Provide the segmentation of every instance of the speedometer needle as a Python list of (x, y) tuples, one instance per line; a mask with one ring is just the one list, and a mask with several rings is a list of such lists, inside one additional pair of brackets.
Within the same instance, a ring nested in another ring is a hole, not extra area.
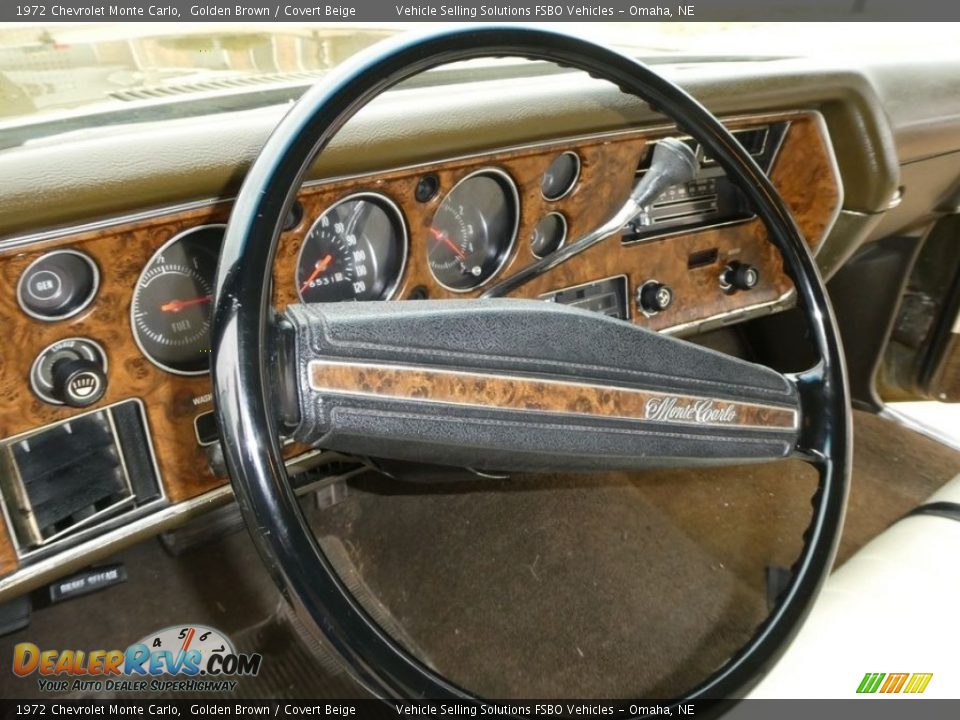
[(212, 295), (206, 295), (186, 300), (173, 300), (162, 305), (160, 309), (164, 312), (178, 312), (186, 307), (199, 304), (211, 303)]
[(314, 269), (310, 276), (303, 282), (300, 289), (302, 293), (316, 278), (319, 274), (325, 271), (333, 259), (331, 254), (327, 254), (315, 264)]
[(432, 227), (428, 229), (435, 239), (444, 243), (450, 247), (455, 254), (461, 261), (465, 259), (465, 255), (462, 249), (459, 247), (448, 238), (446, 234)]

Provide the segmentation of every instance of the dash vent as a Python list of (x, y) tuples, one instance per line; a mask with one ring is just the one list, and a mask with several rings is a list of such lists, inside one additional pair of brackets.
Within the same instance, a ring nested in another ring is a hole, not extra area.
[(124, 89), (110, 92), (110, 97), (125, 102), (160, 99), (184, 95), (191, 95), (235, 89), (240, 90), (281, 83), (313, 83), (322, 76), (324, 72), (300, 72), (296, 73), (272, 73), (249, 76), (227, 76), (195, 82), (174, 83), (149, 87)]
[(0, 444), (0, 484), (6, 512), (21, 554), (46, 547), (60, 540), (87, 530), (160, 497), (159, 487), (146, 439), (139, 403), (127, 402), (111, 408), (81, 415), (30, 433), (12, 438)]

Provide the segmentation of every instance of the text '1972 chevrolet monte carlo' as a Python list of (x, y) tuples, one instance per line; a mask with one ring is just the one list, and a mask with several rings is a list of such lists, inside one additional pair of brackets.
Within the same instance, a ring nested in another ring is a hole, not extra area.
[[(80, 708), (164, 700), (179, 714), (218, 713), (216, 702), (267, 700), (270, 714), (301, 712), (295, 700), (397, 698), (399, 713), (675, 715), (772, 712), (760, 698), (956, 698), (960, 523), (960, 310), (960, 54), (956, 25), (756, 23), (524, 24), (276, 23), (228, 22), (66, 22), (42, 16), (0, 26), (0, 693), (20, 715), (28, 698)], [(331, 703), (321, 714), (384, 709)]]

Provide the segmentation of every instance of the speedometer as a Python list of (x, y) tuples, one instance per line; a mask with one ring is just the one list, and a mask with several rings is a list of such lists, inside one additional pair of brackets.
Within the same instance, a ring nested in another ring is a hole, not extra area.
[(389, 298), (398, 284), (406, 258), (407, 236), (402, 216), (396, 205), (383, 195), (364, 193), (347, 197), (326, 210), (307, 233), (299, 254), (296, 272), (297, 293), (303, 302), (332, 302), (352, 300), (379, 300)]

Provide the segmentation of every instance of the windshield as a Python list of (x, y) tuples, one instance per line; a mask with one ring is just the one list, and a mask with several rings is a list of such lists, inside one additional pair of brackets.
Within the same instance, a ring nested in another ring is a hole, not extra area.
[[(0, 25), (0, 133), (8, 134), (0, 148), (51, 132), (11, 133), (10, 128), (46, 122), (70, 120), (69, 125), (56, 127), (56, 132), (102, 126), (104, 113), (125, 112), (122, 123), (170, 117), (168, 107), (179, 102), (179, 117), (291, 101), (308, 84), (351, 55), (390, 35), (437, 25), (397, 23), (391, 25), (309, 24), (194, 24), (80, 23), (57, 25)], [(944, 24), (864, 24), (855, 26), (839, 23), (612, 23), (579, 24), (575, 30), (587, 37), (652, 62), (696, 62), (764, 59), (813, 54), (891, 55), (920, 51), (927, 57), (939, 50), (956, 53), (955, 27)], [(560, 24), (559, 29), (571, 32), (571, 26)], [(467, 69), (480, 72), (476, 64)]]

